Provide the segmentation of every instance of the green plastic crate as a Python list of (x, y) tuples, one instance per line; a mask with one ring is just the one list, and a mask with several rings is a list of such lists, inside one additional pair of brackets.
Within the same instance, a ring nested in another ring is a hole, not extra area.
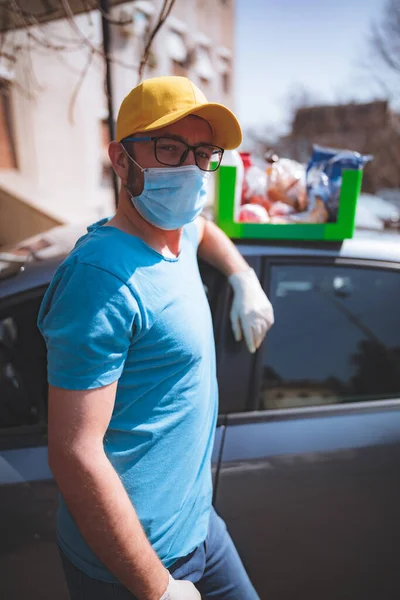
[(239, 223), (234, 220), (234, 207), (236, 172), (236, 166), (221, 166), (216, 173), (216, 221), (220, 228), (232, 239), (300, 240), (314, 240), (339, 241), (352, 237), (354, 232), (356, 208), (362, 182), (362, 170), (344, 170), (342, 174), (342, 182), (337, 222), (333, 223), (319, 224), (265, 224)]

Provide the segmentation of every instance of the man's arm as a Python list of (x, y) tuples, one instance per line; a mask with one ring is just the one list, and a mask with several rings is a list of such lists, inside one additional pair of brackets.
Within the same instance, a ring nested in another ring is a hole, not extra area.
[(267, 332), (274, 322), (274, 315), (272, 305), (262, 289), (255, 273), (250, 267), (230, 239), (212, 222), (199, 217), (196, 222), (199, 234), (198, 256), (219, 270), (227, 276), (234, 292), (234, 298), (231, 313), (231, 320), (233, 332), (236, 340), (240, 341), (243, 336), (249, 349), (252, 354), (260, 346)]
[(225, 233), (212, 222), (207, 220), (199, 216), (196, 222), (199, 234), (199, 242), (198, 253), (199, 257), (213, 266), (229, 277), (235, 273), (247, 270), (251, 268)]
[(65, 501), (84, 538), (103, 564), (140, 600), (160, 600), (168, 587), (169, 575), (152, 548), (143, 530), (130, 500), (118, 476), (105, 454), (103, 447), (103, 439), (109, 423), (114, 405), (117, 382), (104, 387), (85, 391), (71, 391), (50, 386), (49, 395), (49, 421), (48, 432), (49, 464)]

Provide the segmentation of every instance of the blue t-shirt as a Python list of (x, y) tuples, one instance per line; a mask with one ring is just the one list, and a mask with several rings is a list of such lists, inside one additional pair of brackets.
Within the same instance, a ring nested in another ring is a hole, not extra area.
[[(48, 347), (48, 378), (51, 385), (72, 390), (92, 389), (118, 381), (114, 412), (104, 439), (105, 452), (122, 481), (151, 544), (167, 568), (179, 558), (187, 555), (206, 539), (212, 498), (211, 460), (217, 412), (217, 390), (214, 342), (211, 315), (197, 265), (198, 233), (194, 223), (184, 227), (179, 258), (165, 258), (139, 239), (110, 226), (103, 226), (105, 220), (91, 227), (57, 271), (43, 301), (39, 316), (39, 326)], [(58, 519), (58, 538), (61, 548), (73, 563), (90, 576), (107, 581), (116, 581), (113, 575), (105, 568), (86, 544), (61, 497)]]

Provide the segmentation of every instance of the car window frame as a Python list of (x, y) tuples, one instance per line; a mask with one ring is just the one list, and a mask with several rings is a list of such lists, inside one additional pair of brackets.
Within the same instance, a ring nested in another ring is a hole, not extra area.
[[(400, 406), (400, 393), (398, 398), (390, 398), (379, 400), (360, 401), (317, 406), (310, 406), (282, 409), (264, 409), (260, 407), (259, 394), (262, 382), (265, 344), (268, 344), (268, 333), (266, 338), (255, 356), (253, 377), (247, 412), (280, 417), (287, 412), (291, 414), (318, 414), (322, 412), (353, 412), (358, 408), (365, 408), (376, 404), (383, 407)], [(400, 272), (400, 263), (377, 260), (341, 257), (319, 257), (294, 255), (292, 256), (266, 256), (263, 260), (260, 282), (264, 290), (269, 297), (271, 293), (271, 272), (273, 267), (280, 266), (344, 266), (350, 268), (376, 269), (384, 271)]]
[[(41, 407), (41, 422), (34, 425), (24, 425), (7, 428), (0, 428), (0, 450), (6, 450), (30, 447), (35, 447), (47, 445), (47, 398), (43, 398), (43, 404)], [(4, 297), (0, 301), (0, 318), (2, 318), (9, 310), (27, 302), (41, 298), (44, 294), (48, 286), (42, 285), (38, 287)]]
[[(222, 279), (213, 291), (214, 297), (209, 299), (212, 304), (213, 327), (215, 339), (217, 372), (219, 387), (219, 410), (218, 415), (221, 423), (229, 414), (239, 414), (248, 410), (249, 394), (252, 387), (252, 379), (254, 371), (254, 355), (250, 354), (244, 341), (237, 343), (234, 339), (230, 319), (230, 312), (232, 304), (233, 291), (226, 277), (214, 267), (205, 266), (218, 272), (218, 278)], [(263, 257), (256, 252), (245, 257), (249, 265), (255, 272), (261, 280)], [(241, 369), (236, 370), (231, 368), (232, 358), (237, 361), (241, 358)], [(235, 402), (227, 400), (231, 397), (233, 389), (235, 393)], [(204, 266), (204, 262), (200, 261), (200, 265)], [(226, 407), (230, 403), (230, 410)]]

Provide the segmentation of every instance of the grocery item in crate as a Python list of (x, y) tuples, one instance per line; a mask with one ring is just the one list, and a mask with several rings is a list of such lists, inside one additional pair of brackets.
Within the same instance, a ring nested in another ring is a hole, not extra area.
[(307, 168), (307, 190), (309, 202), (309, 209), (306, 214), (311, 218), (308, 222), (322, 222), (314, 220), (313, 215), (321, 213), (320, 204), (322, 202), (326, 211), (326, 222), (336, 222), (337, 218), (342, 180), (342, 172), (347, 169), (354, 170), (362, 170), (367, 163), (372, 160), (373, 157), (369, 155), (363, 155), (357, 152), (348, 150), (340, 150), (314, 145), (312, 157)]
[(282, 216), (286, 216), (294, 213), (295, 212), (294, 208), (285, 203), (281, 202), (282, 201), (278, 201), (273, 203), (272, 203), (269, 210), (269, 214), (271, 217)]
[(239, 210), (238, 217), (238, 222), (253, 223), (269, 223), (270, 219), (267, 210), (262, 206), (258, 204), (252, 204), (248, 203), (241, 206)]
[[(263, 157), (268, 164), (264, 166), (249, 154), (241, 154), (245, 171), (240, 207), (237, 200), (239, 196), (237, 185), (240, 181), (234, 168), (221, 166), (219, 173), (216, 217), (218, 225), (233, 239), (273, 239), (342, 241), (353, 236), (355, 211), (362, 180), (362, 168), (370, 158), (353, 152), (318, 148), (319, 156), (315, 150), (307, 172), (306, 167), (288, 159), (281, 159), (276, 155)], [(332, 202), (340, 202), (345, 206), (343, 211), (332, 207)], [(265, 171), (267, 186), (263, 176), (259, 171)], [(338, 192), (336, 197), (332, 194), (332, 190)], [(317, 227), (311, 227), (311, 224), (321, 224)], [(263, 197), (265, 187), (267, 194)]]
[(247, 196), (247, 185), (246, 174), (248, 169), (253, 165), (251, 153), (247, 152), (240, 152), (239, 154), (242, 161), (243, 167), (243, 174), (242, 189), (241, 204), (245, 204)]
[(267, 184), (267, 176), (264, 170), (257, 166), (253, 165), (245, 170), (243, 191), (242, 198), (242, 202), (245, 203), (249, 202), (261, 204), (266, 200)]
[(324, 203), (319, 195), (312, 196), (312, 191), (309, 196), (312, 200), (309, 205), (309, 210), (301, 212), (292, 214), (285, 218), (285, 223), (312, 223), (316, 224), (318, 223), (322, 224), (328, 222), (328, 212)]
[(296, 211), (304, 211), (307, 207), (306, 178), (305, 167), (296, 161), (285, 158), (278, 158), (277, 155), (269, 153), (266, 158), (268, 164), (267, 171), (267, 197), (271, 203), (280, 202), (286, 204), (291, 207)]

